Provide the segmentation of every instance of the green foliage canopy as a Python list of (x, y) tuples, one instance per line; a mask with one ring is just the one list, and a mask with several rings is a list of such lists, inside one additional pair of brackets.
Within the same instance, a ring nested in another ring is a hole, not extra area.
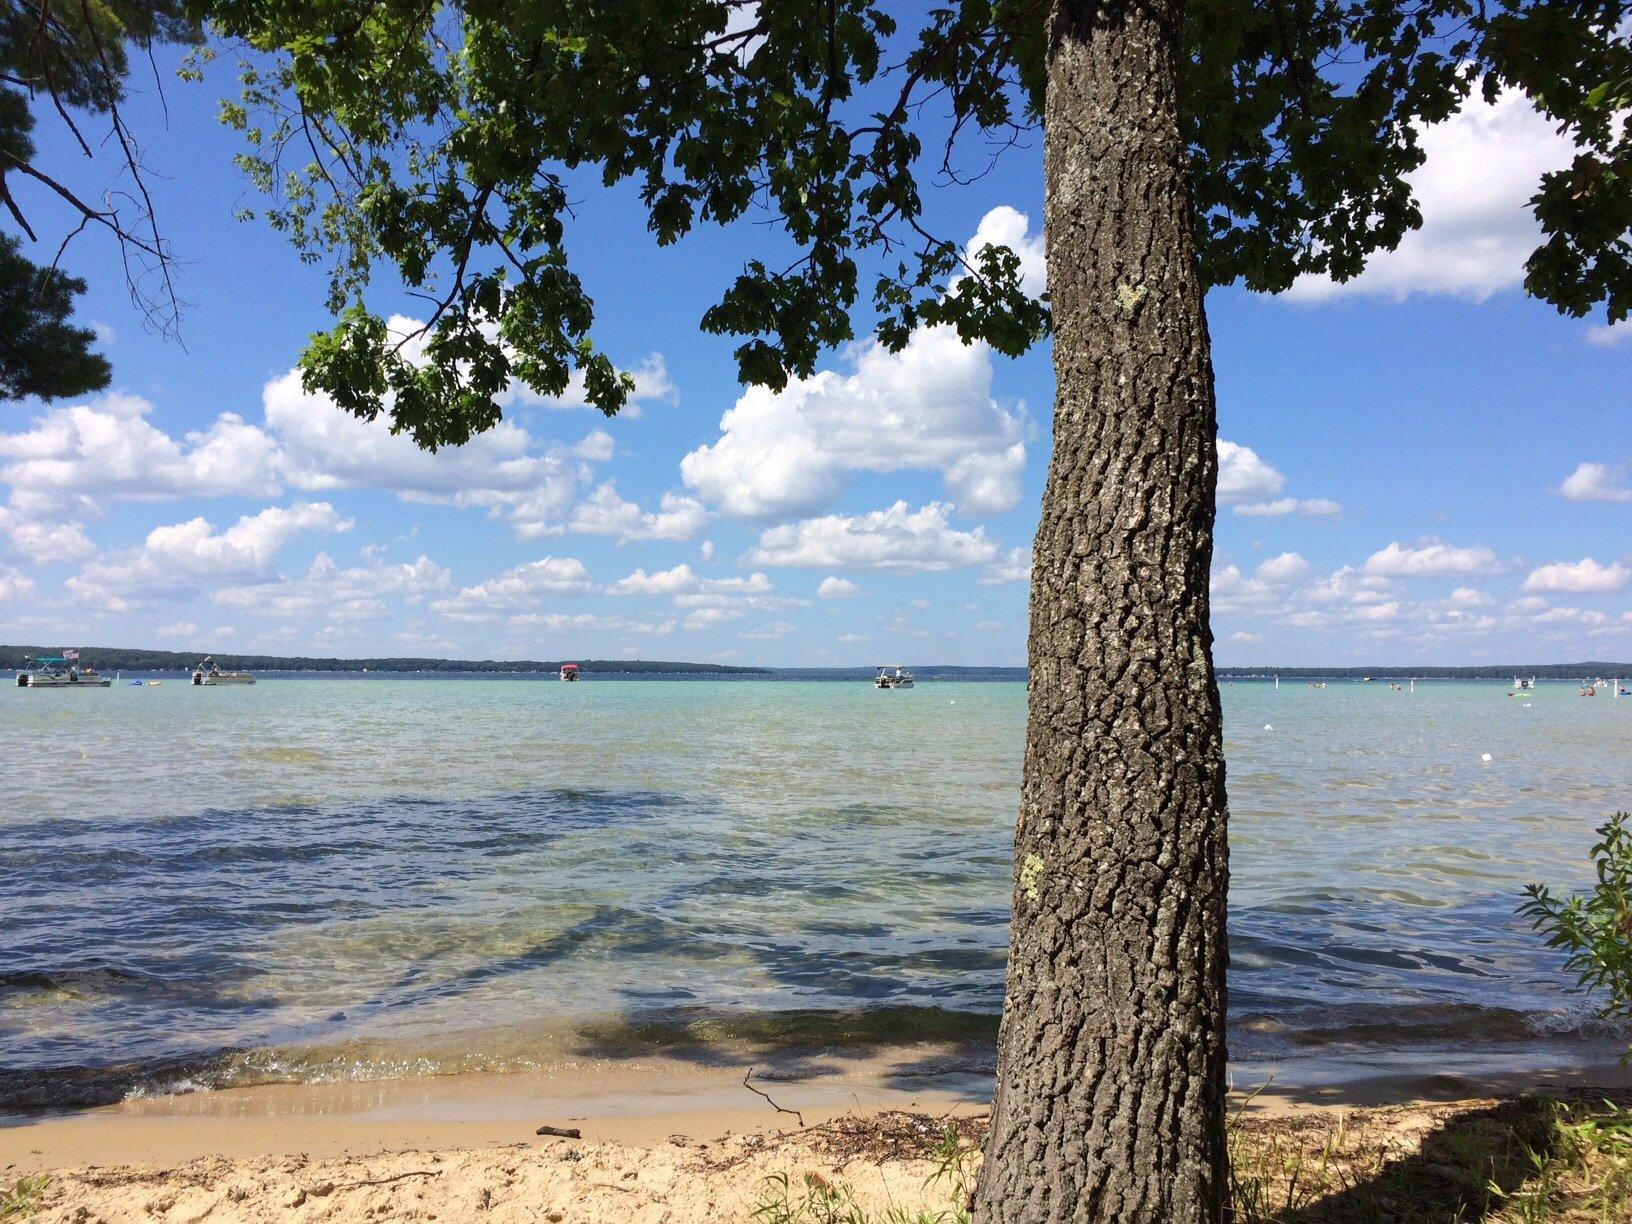
[[(263, 53), (244, 68), (244, 97), (224, 110), (250, 143), (241, 163), (275, 201), (267, 215), (309, 258), (329, 263), (335, 328), (314, 338), (303, 359), (306, 383), (366, 419), (383, 413), (425, 447), (461, 442), (500, 419), (499, 392), (513, 379), (553, 396), (582, 370), (588, 400), (611, 414), (631, 387), (593, 342), (594, 307), (569, 261), (570, 182), (593, 170), (604, 184), (636, 183), (658, 243), (675, 243), (701, 222), (732, 223), (759, 208), (777, 221), (799, 256), (783, 268), (752, 258), (700, 323), (706, 331), (743, 338), (735, 352), (742, 380), (774, 387), (811, 372), (822, 350), (853, 338), (851, 315), (868, 268), (879, 340), (898, 349), (916, 325), (941, 322), (1014, 355), (1047, 331), (1046, 306), (1023, 293), (1013, 252), (989, 247), (974, 261), (925, 226), (923, 181), (956, 179), (952, 149), (966, 134), (1009, 139), (1035, 123), (1046, 80), (1046, 5), (1032, 0), (962, 0), (926, 10), (863, 0), (569, 0), (548, 4), (501, 0), (195, 0), (195, 11)], [(1473, 94), (1519, 90), (1577, 143), (1575, 164), (1545, 178), (1534, 203), (1545, 237), (1528, 264), (1528, 289), (1576, 316), (1603, 305), (1612, 321), (1632, 311), (1632, 142), (1623, 83), (1632, 77), (1625, 2), (1575, 0), (1193, 0), (1180, 88), (1192, 164), (1196, 233), (1206, 281), (1278, 292), (1306, 272), (1348, 279), (1422, 221), (1405, 176), (1422, 164), (1419, 130), (1452, 114)], [(422, 333), (394, 336), (365, 299), (369, 279), (382, 264), (430, 306)]]
[(84, 291), (84, 282), (33, 264), (18, 253), (18, 240), (0, 234), (0, 401), (31, 396), (47, 399), (80, 394), (107, 386), (111, 371), (105, 358), (89, 350), (95, 334), (70, 324), (74, 296)]

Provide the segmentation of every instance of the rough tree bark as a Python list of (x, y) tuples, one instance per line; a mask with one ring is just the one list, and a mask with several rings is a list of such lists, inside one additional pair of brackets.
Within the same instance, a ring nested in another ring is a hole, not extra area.
[(1046, 229), (1057, 385), (1052, 459), (1034, 555), (1030, 628), (1030, 714), (1017, 838), (1013, 927), (993, 1124), (976, 1197), (977, 1218), (989, 1224), (1051, 1221), (1214, 1222), (1224, 1219), (1227, 1194), (1225, 1135), (1226, 797), (1219, 700), (1211, 659), (1208, 589), (1216, 485), (1215, 410), (1209, 345), (1193, 241), (1185, 153), (1177, 116), (1177, 40), (1183, 0), (1054, 0), (1046, 104)]

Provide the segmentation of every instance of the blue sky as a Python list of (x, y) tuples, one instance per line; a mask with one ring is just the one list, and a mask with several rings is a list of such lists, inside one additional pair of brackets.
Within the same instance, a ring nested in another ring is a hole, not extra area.
[[(1013, 362), (926, 331), (897, 357), (863, 344), (830, 357), (816, 378), (778, 397), (736, 386), (730, 341), (699, 334), (695, 323), (746, 259), (774, 240), (763, 223), (700, 231), (674, 249), (655, 248), (632, 193), (585, 191), (571, 235), (579, 270), (597, 301), (599, 343), (639, 380), (638, 410), (610, 421), (589, 409), (516, 397), (502, 429), (459, 451), (427, 456), (301, 392), (291, 370), (308, 333), (325, 326), (323, 276), (261, 224), (236, 221), (235, 210), (260, 203), (231, 162), (239, 138), (216, 125), (213, 100), (231, 90), (229, 63), (199, 86), (166, 80), (167, 119), (151, 82), (138, 82), (128, 118), (146, 137), (159, 218), (180, 259), (181, 343), (147, 331), (100, 236), (80, 238), (66, 262), (92, 283), (80, 315), (102, 333), (114, 389), (82, 400), (0, 407), (0, 641), (307, 654), (661, 658), (823, 666), (887, 661), (1012, 664), (1025, 659), (1027, 554), (1048, 461), (1051, 377), (1046, 348)], [(1429, 162), (1416, 180), (1427, 225), (1350, 287), (1305, 283), (1281, 299), (1221, 289), (1208, 302), (1218, 380), (1223, 472), (1214, 583), (1219, 662), (1279, 664), (1632, 658), (1632, 444), (1626, 428), (1632, 330), (1564, 319), (1517, 288), (1533, 231), (1522, 202), (1567, 151), (1520, 99), (1500, 99), (1427, 134)], [(961, 240), (1014, 242), (1041, 288), (1041, 153), (1035, 141), (972, 185), (929, 192), (934, 228)], [(104, 186), (112, 161), (87, 162), (42, 118), (44, 156), (87, 191)], [(55, 244), (65, 218), (44, 198), (24, 198)], [(381, 284), (375, 306), (412, 316), (414, 303)]]

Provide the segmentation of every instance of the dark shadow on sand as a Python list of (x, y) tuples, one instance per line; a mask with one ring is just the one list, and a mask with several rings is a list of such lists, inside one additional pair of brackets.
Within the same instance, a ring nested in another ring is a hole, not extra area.
[(1414, 1154), (1388, 1162), (1377, 1174), (1343, 1187), (1306, 1206), (1272, 1216), (1279, 1224), (1372, 1224), (1386, 1220), (1403, 1224), (1454, 1224), (1482, 1220), (1506, 1204), (1504, 1198), (1537, 1172), (1537, 1159), (1550, 1156), (1556, 1134), (1548, 1101), (1531, 1095), (1456, 1114), (1428, 1136)]

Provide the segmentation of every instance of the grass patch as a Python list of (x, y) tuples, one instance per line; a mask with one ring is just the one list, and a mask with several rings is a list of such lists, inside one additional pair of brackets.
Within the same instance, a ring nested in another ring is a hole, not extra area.
[(867, 1213), (857, 1201), (853, 1188), (843, 1183), (834, 1183), (816, 1173), (806, 1173), (796, 1182), (783, 1172), (770, 1176), (752, 1217), (761, 1224), (970, 1224), (970, 1205), (981, 1147), (953, 1122), (945, 1123), (931, 1143), (908, 1115), (890, 1115), (890, 1124), (882, 1127), (870, 1146), (876, 1151), (880, 1144), (900, 1150), (902, 1122), (907, 1124), (907, 1143), (916, 1140), (921, 1147), (911, 1155), (930, 1158), (936, 1166), (923, 1185), (932, 1205), (913, 1207), (889, 1205), (881, 1213)]
[(830, 1182), (815, 1173), (804, 1174), (797, 1188), (786, 1174), (779, 1173), (768, 1178), (765, 1192), (752, 1217), (762, 1224), (967, 1224), (970, 1218), (966, 1207), (954, 1206), (939, 1209), (890, 1206), (882, 1214), (865, 1212), (856, 1201), (854, 1192), (847, 1184)]
[(1531, 1097), (1498, 1103), (1371, 1110), (1332, 1120), (1309, 1119), (1233, 1120), (1230, 1138), (1233, 1193), (1238, 1224), (1344, 1224), (1383, 1220), (1414, 1224), (1457, 1224), (1480, 1220), (1495, 1224), (1595, 1224), (1632, 1220), (1632, 1109), (1612, 1102)]
[(33, 1215), (38, 1206), (40, 1197), (50, 1181), (49, 1176), (41, 1176), (20, 1178), (9, 1186), (0, 1187), (0, 1219), (11, 1220), (22, 1219)]
[(1607, 1101), (1596, 1104), (1552, 1104), (1550, 1148), (1532, 1153), (1534, 1174), (1514, 1190), (1503, 1194), (1503, 1207), (1493, 1218), (1514, 1224), (1589, 1221), (1622, 1221), (1632, 1219), (1632, 1110)]

